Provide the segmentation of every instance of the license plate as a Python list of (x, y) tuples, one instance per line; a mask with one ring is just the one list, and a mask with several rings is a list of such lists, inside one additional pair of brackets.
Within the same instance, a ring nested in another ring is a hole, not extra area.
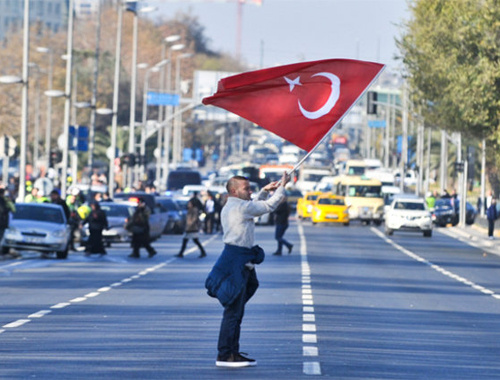
[(338, 219), (338, 215), (336, 214), (327, 214), (326, 217), (330, 219)]
[(26, 238), (24, 239), (26, 243), (35, 244), (42, 242), (42, 239), (41, 238), (37, 238), (31, 237), (33, 238)]

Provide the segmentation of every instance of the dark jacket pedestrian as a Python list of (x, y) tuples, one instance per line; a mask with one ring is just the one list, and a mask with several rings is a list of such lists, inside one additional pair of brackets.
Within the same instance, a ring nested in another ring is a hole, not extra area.
[(51, 203), (60, 205), (63, 209), (66, 218), (68, 224), (70, 220), (70, 213), (71, 215), (69, 208), (66, 203), (61, 197), (58, 191), (56, 190), (52, 190), (50, 194), (50, 197)]
[[(5, 189), (0, 188), (0, 241), (2, 240), (6, 229), (9, 227), (9, 223), (10, 213), (15, 211), (15, 207), (11, 201), (5, 197)], [(3, 249), (2, 247), (1, 254), (6, 254), (10, 251), (7, 249)]]
[(89, 224), (89, 236), (88, 241), (86, 247), (86, 254), (107, 254), (104, 246), (103, 237), (102, 233), (104, 229), (108, 229), (108, 223), (106, 215), (101, 209), (98, 203), (95, 202), (91, 204), (91, 211), (89, 215), (82, 224)]
[(132, 244), (133, 252), (128, 256), (132, 258), (140, 258), (140, 248), (143, 247), (147, 250), (149, 257), (153, 257), (158, 252), (151, 246), (149, 218), (150, 211), (143, 199), (140, 199), (134, 213), (128, 222), (127, 221), (126, 229), (132, 233)]
[(495, 222), (497, 218), (498, 220), (498, 214), (496, 206), (496, 201), (497, 200), (493, 199), (491, 201), (491, 205), (489, 206), (487, 210), (488, 230), (488, 236), (490, 239), (494, 239), (494, 232)]
[(272, 255), (282, 255), (282, 248), (284, 244), (288, 249), (288, 253), (290, 254), (293, 248), (293, 244), (284, 239), (284, 235), (289, 225), (288, 221), (290, 213), (290, 208), (287, 201), (286, 196), (274, 212), (275, 218), (275, 238), (278, 244), (277, 251)]
[(200, 242), (198, 236), (201, 225), (199, 217), (199, 211), (195, 204), (194, 200), (190, 200), (187, 205), (188, 209), (186, 219), (186, 226), (185, 231), (180, 252), (175, 257), (183, 257), (189, 239), (192, 239), (193, 241), (199, 248), (201, 253), (199, 257), (201, 258), (206, 257), (206, 253), (203, 246)]

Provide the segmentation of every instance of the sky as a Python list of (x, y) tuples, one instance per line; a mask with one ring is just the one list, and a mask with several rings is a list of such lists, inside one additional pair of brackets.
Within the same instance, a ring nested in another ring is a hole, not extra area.
[[(400, 63), (393, 58), (398, 52), (395, 41), (401, 34), (401, 25), (409, 16), (407, 0), (263, 0), (262, 6), (247, 4), (243, 5), (241, 56), (246, 63), (256, 68), (273, 66), (298, 62), (334, 58), (348, 58), (379, 62), (386, 64), (388, 69), (397, 71)], [(214, 50), (236, 55), (237, 0), (151, 0), (147, 2), (159, 6), (156, 17), (173, 18), (177, 12), (189, 13), (197, 17), (210, 42), (209, 47)]]

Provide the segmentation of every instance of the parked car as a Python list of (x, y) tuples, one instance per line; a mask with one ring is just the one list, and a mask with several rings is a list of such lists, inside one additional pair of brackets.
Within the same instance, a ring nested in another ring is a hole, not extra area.
[(16, 210), (12, 215), (9, 227), (5, 231), (1, 244), (2, 248), (4, 252), (10, 249), (34, 251), (45, 253), (56, 253), (57, 259), (63, 259), (67, 258), (69, 245), (70, 233), (70, 228), (67, 222), (63, 209), (60, 205), (45, 203), (17, 203)]
[(317, 197), (316, 201), (313, 204), (311, 215), (311, 220), (313, 224), (320, 223), (342, 223), (346, 226), (349, 226), (350, 222), (349, 215), (349, 206), (346, 205), (344, 197), (334, 195), (330, 193), (326, 193)]
[[(460, 209), (458, 201), (452, 203), (452, 199), (448, 198), (437, 199), (435, 206), (435, 209), (433, 213), (433, 222), (435, 218), (437, 220), (435, 224), (442, 226), (444, 226), (451, 223), (455, 227), (459, 222)], [(466, 202), (466, 217), (465, 221), (467, 225), (472, 225), (475, 221), (477, 214), (477, 209), (468, 202)]]
[(385, 217), (385, 233), (388, 235), (392, 235), (394, 231), (411, 231), (423, 233), (424, 237), (432, 237), (432, 222), (431, 215), (423, 198), (406, 194), (401, 195), (396, 195)]
[(163, 233), (167, 234), (172, 233), (176, 234), (180, 234), (184, 232), (186, 221), (186, 211), (179, 205), (177, 201), (170, 197), (165, 197), (161, 196), (156, 198), (156, 202), (161, 205), (168, 216), (167, 222), (163, 231)]
[(156, 198), (153, 194), (142, 192), (135, 192), (131, 193), (118, 193), (114, 195), (115, 201), (118, 202), (122, 201), (131, 202), (137, 204), (139, 199), (143, 199), (151, 212), (149, 220), (150, 228), (150, 238), (153, 240), (160, 238), (164, 230), (168, 220), (168, 216), (166, 211), (156, 202)]
[(458, 219), (452, 206), (450, 201), (446, 199), (440, 199), (436, 200), (434, 209), (432, 210), (431, 217), (434, 224), (441, 227), (444, 227), (449, 224), (456, 225), (458, 221)]
[[(104, 243), (109, 247), (112, 243), (131, 242), (131, 233), (124, 228), (127, 221), (133, 214), (137, 205), (131, 202), (103, 202), (99, 204), (101, 209), (106, 215), (109, 228), (102, 231)], [(88, 241), (89, 233), (89, 228), (87, 223), (81, 231), (81, 244), (84, 245)]]

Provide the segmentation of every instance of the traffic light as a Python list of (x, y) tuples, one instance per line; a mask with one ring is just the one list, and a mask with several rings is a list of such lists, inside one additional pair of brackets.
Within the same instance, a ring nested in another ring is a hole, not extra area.
[(129, 155), (129, 164), (127, 164), (131, 167), (135, 166), (136, 164), (136, 158), (135, 154), (131, 153)]
[(49, 156), (49, 167), (53, 168), (58, 163), (62, 160), (62, 154), (60, 151), (56, 150), (51, 150)]
[(129, 166), (130, 159), (129, 154), (123, 154), (120, 159), (122, 167), (123, 166)]
[(377, 114), (377, 103), (376, 105), (377, 99), (377, 92), (372, 91), (368, 91), (367, 94), (367, 114)]
[(454, 163), (455, 167), (455, 171), (459, 173), (463, 173), (464, 171), (464, 162), (462, 161), (458, 161)]

